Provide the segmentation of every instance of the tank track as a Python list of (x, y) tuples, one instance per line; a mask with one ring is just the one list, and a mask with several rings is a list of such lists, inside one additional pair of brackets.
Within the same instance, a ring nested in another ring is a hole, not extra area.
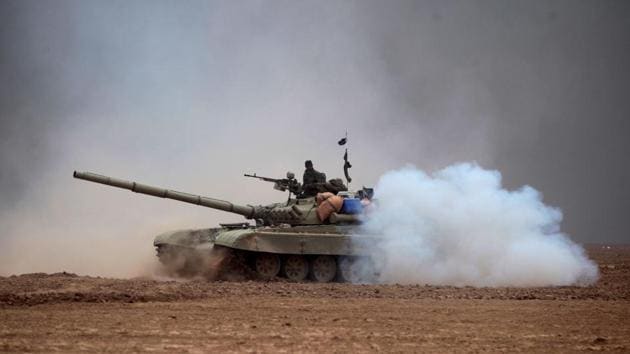
[(209, 280), (240, 281), (250, 280), (269, 281), (314, 282), (320, 283), (333, 282), (372, 283), (378, 275), (368, 257), (356, 257), (321, 255), (302, 255), (266, 253), (236, 250), (216, 245), (206, 252), (201, 252), (187, 248), (169, 245), (161, 245), (156, 248), (158, 257), (168, 275), (186, 278), (202, 277)]

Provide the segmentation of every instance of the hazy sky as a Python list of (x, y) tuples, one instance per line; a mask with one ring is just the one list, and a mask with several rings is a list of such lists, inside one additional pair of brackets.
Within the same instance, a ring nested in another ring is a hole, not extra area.
[(330, 177), (342, 176), (342, 150), (334, 143), (348, 129), (355, 187), (374, 184), (385, 171), (409, 164), (431, 171), (459, 161), (477, 161), (481, 166), (500, 170), (509, 189), (528, 184), (542, 192), (546, 203), (563, 209), (563, 230), (578, 242), (630, 242), (630, 186), (629, 148), (630, 128), (630, 2), (626, 1), (245, 1), (205, 2), (145, 1), (1, 1), (0, 9), (0, 249), (18, 260), (6, 261), (1, 267), (16, 264), (54, 253), (71, 244), (80, 248), (116, 244), (121, 239), (135, 238), (149, 250), (152, 233), (179, 227), (211, 226), (234, 217), (213, 211), (131, 194), (71, 179), (73, 169), (87, 170), (246, 203), (266, 203), (285, 198), (268, 185), (240, 177), (245, 171), (280, 177), (289, 169), (301, 175), (304, 159), (310, 159)]

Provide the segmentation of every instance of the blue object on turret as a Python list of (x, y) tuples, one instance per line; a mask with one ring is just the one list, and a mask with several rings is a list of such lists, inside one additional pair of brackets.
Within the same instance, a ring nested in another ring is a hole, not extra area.
[(363, 208), (360, 199), (356, 198), (346, 198), (343, 200), (343, 204), (341, 209), (341, 213), (346, 214), (357, 214), (361, 213)]

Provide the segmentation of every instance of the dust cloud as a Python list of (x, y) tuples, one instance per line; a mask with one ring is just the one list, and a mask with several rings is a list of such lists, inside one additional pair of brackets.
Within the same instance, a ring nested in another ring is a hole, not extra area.
[(369, 249), (378, 275), (376, 281), (390, 283), (413, 283), (439, 285), (515, 286), (590, 285), (598, 279), (597, 265), (587, 258), (583, 248), (570, 240), (560, 229), (562, 214), (559, 209), (545, 205), (539, 192), (527, 185), (512, 191), (503, 189), (500, 172), (484, 169), (473, 163), (459, 163), (430, 174), (411, 166), (389, 172), (382, 176), (375, 188), (376, 207), (369, 214), (361, 228), (364, 233), (378, 235), (375, 241), (363, 246)]

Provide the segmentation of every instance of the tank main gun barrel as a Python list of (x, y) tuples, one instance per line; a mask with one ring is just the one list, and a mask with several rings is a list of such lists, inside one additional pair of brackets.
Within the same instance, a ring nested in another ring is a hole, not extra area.
[(226, 201), (210, 198), (192, 194), (165, 189), (152, 186), (124, 180), (87, 172), (80, 172), (74, 171), (73, 177), (93, 182), (129, 190), (138, 193), (145, 194), (157, 197), (171, 199), (215, 209), (221, 210), (242, 215), (249, 219), (253, 219), (256, 215), (256, 208), (248, 205), (244, 206), (231, 203)]

